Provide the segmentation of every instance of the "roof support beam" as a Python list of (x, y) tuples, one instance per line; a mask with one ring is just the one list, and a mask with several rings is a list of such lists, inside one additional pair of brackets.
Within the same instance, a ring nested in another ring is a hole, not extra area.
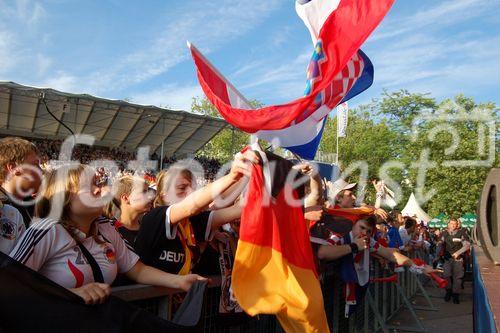
[(121, 107), (118, 107), (115, 112), (112, 118), (112, 119), (108, 125), (105, 131), (104, 130), (104, 134), (100, 137), (98, 141), (102, 141), (103, 140), (110, 129), (112, 125), (118, 114), (118, 113), (121, 109)]
[(179, 149), (180, 148), (193, 137), (196, 133), (206, 122), (206, 120), (202, 120), (204, 121), (198, 125), (193, 131), (181, 144), (177, 145), (177, 146), (173, 152), (172, 155), (175, 156), (175, 155)]
[(41, 102), (42, 99), (39, 96), (36, 105), (35, 113), (31, 128), (31, 132), (33, 133), (34, 132), (37, 119), (38, 115), (38, 112)]
[(140, 121), (141, 120), (145, 110), (144, 108), (140, 110), (142, 111), (141, 112), (135, 121), (133, 125), (129, 131), (119, 143), (118, 146), (122, 146), (124, 142), (128, 139), (131, 133), (133, 133), (136, 128), (137, 125)]
[(7, 117), (6, 128), (9, 129), (10, 125), (10, 120), (11, 112), (12, 102), (13, 94), (12, 89), (9, 89), (9, 95), (7, 111)]
[(144, 141), (154, 129), (158, 124), (158, 122), (155, 122), (147, 132), (146, 132), (138, 143), (138, 144), (135, 145), (134, 150), (137, 150), (141, 145)]

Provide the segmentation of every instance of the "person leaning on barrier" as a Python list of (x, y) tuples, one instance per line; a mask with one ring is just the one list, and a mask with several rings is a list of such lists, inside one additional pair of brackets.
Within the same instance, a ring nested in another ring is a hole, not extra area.
[[(411, 259), (401, 254), (398, 250), (384, 247), (374, 240), (372, 236), (375, 229), (376, 219), (375, 215), (359, 219), (353, 226), (352, 231), (345, 235), (341, 235), (335, 232), (335, 226), (327, 223), (315, 223), (311, 229), (311, 240), (314, 252), (320, 261), (325, 261), (340, 260), (341, 264), (340, 271), (340, 275), (342, 279), (346, 284), (346, 305), (354, 305), (364, 293), (369, 282), (370, 277), (369, 262), (370, 254), (375, 254), (401, 266), (408, 266), (413, 272), (429, 274), (436, 271), (431, 266), (425, 265), (424, 267), (416, 266)], [(346, 308), (346, 315), (350, 313)]]
[(32, 200), (38, 191), (41, 181), (40, 176), (41, 172), (40, 165), (40, 160), (37, 148), (34, 144), (24, 139), (16, 137), (7, 137), (0, 140), (0, 201), (14, 207), (21, 213), (26, 228), (29, 227), (33, 215), (34, 205), (27, 202)]
[(447, 230), (443, 231), (441, 239), (443, 248), (443, 255), (444, 263), (443, 267), (444, 271), (444, 276), (448, 281), (445, 298), (445, 301), (450, 301), (453, 297), (453, 303), (459, 304), (459, 299), (464, 273), (464, 268), (463, 261), (464, 255), (470, 248), (470, 243), (469, 238), (464, 229), (459, 229), (459, 225), (456, 219), (453, 218), (449, 221)]
[[(88, 304), (103, 303), (110, 294), (110, 286), (118, 272), (123, 273), (130, 279), (138, 283), (155, 285), (187, 291), (195, 281), (205, 279), (198, 275), (190, 275), (182, 276), (170, 274), (143, 264), (135, 253), (127, 248), (124, 241), (108, 219), (101, 216), (104, 206), (101, 196), (100, 188), (96, 185), (94, 172), (88, 167), (81, 165), (76, 168), (68, 169), (66, 175), (59, 169), (48, 173), (35, 209), (35, 214), (37, 218), (23, 235), (11, 253), (11, 257), (78, 295)], [(61, 211), (56, 218), (52, 209), (57, 210), (59, 206)]]
[(153, 209), (144, 216), (136, 241), (135, 249), (143, 261), (148, 264), (170, 273), (187, 274), (191, 272), (200, 257), (200, 243), (209, 241), (213, 230), (226, 223), (239, 218), (241, 214), (241, 208), (239, 204), (213, 211), (207, 211), (206, 208), (222, 193), (250, 174), (250, 163), (258, 163), (258, 158), (251, 150), (243, 154), (239, 153), (235, 156), (230, 173), (198, 190), (193, 192), (194, 182), (194, 177), (190, 170), (173, 167), (166, 172), (162, 171), (157, 178), (157, 193)]

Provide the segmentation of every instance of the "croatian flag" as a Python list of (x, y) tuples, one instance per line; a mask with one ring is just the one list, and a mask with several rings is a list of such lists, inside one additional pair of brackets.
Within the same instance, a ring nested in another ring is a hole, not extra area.
[[(275, 146), (283, 147), (291, 151), (297, 155), (305, 159), (310, 160), (314, 159), (321, 139), (328, 115), (337, 104), (346, 102), (370, 87), (372, 85), (374, 76), (374, 69), (370, 59), (360, 49), (353, 57), (342, 71), (338, 74), (330, 85), (323, 91), (318, 94), (318, 98), (316, 104), (312, 105), (312, 108), (297, 119), (295, 123), (284, 129), (278, 130), (263, 130), (255, 133), (257, 137), (271, 142)], [(317, 57), (313, 54), (309, 68), (315, 67), (314, 63)], [(306, 86), (306, 93), (314, 83), (309, 79)], [(315, 72), (309, 69), (307, 74)]]
[[(248, 133), (256, 134), (260, 137), (284, 147), (288, 147), (303, 157), (310, 159), (314, 157), (310, 147), (312, 140), (317, 147), (327, 115), (336, 105), (365, 90), (374, 74), (364, 76), (368, 83), (364, 88), (360, 84), (356, 89), (356, 82), (361, 80), (365, 71), (369, 72), (369, 59), (358, 49), (380, 22), (391, 7), (394, 0), (313, 0), (308, 2), (301, 1), (296, 4), (299, 15), (306, 23), (311, 33), (315, 47), (313, 58), (308, 69), (308, 82), (305, 96), (285, 104), (268, 106), (253, 110), (245, 99), (201, 54), (196, 48), (189, 44), (196, 67), (199, 82), (207, 97), (227, 121), (234, 126)], [(285, 132), (276, 132), (276, 130), (285, 130)]]

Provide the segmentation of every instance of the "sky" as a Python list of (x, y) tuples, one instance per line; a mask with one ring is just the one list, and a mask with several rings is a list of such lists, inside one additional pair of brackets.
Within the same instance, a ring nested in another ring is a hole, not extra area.
[[(256, 99), (267, 105), (285, 103), (302, 96), (305, 86), (306, 68), (313, 49), (309, 33), (296, 14), (292, 0), (143, 1), (105, 0), (84, 1), (66, 0), (35, 1), (31, 0), (0, 1), (0, 81), (11, 81), (28, 86), (45, 87), (73, 93), (86, 93), (110, 99), (126, 99), (135, 103), (189, 111), (192, 97), (203, 97), (186, 44), (187, 39), (198, 47), (223, 74), (249, 99)], [(404, 89), (417, 93), (428, 93), (439, 100), (461, 93), (474, 97), (477, 102), (494, 102), (500, 105), (500, 0), (397, 0), (388, 15), (362, 47), (374, 64), (375, 80), (372, 87), (351, 101), (350, 107), (369, 102), (385, 89), (392, 91)]]

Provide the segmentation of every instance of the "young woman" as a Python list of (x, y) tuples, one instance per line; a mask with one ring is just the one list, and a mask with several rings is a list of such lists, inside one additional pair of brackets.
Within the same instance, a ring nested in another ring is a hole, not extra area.
[(134, 248), (135, 243), (140, 226), (140, 220), (152, 207), (152, 203), (154, 196), (151, 192), (146, 182), (143, 178), (128, 175), (120, 177), (113, 185), (114, 189), (114, 197), (108, 208), (108, 215), (113, 215), (113, 208), (119, 209), (119, 215), (114, 223), (115, 227), (125, 240)]
[(35, 213), (38, 219), (26, 231), (11, 253), (11, 257), (82, 297), (87, 304), (95, 304), (104, 302), (111, 292), (109, 285), (113, 282), (118, 272), (123, 273), (130, 279), (138, 283), (156, 285), (188, 291), (193, 282), (204, 279), (197, 275), (180, 276), (166, 273), (143, 264), (137, 255), (127, 248), (124, 241), (108, 219), (99, 218), (103, 210), (103, 206), (100, 189), (95, 183), (95, 175), (88, 167), (80, 166), (69, 170), (63, 167), (48, 174), (45, 180), (41, 197), (35, 208)]
[(157, 193), (153, 209), (144, 216), (135, 245), (135, 249), (145, 263), (170, 273), (187, 274), (191, 272), (200, 257), (200, 246), (205, 246), (210, 237), (213, 230), (224, 224), (240, 217), (241, 213), (241, 206), (235, 205), (210, 212), (205, 209), (220, 195), (238, 182), (245, 175), (249, 175), (249, 163), (258, 163), (257, 156), (251, 150), (243, 154), (236, 154), (229, 174), (194, 192), (194, 177), (189, 170), (175, 167), (160, 173), (157, 178)]

